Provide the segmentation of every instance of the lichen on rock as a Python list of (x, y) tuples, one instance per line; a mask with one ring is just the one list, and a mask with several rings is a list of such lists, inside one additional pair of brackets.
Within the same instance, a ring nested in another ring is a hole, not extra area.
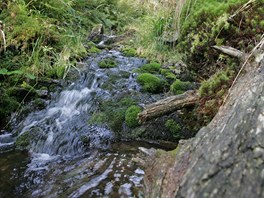
[[(187, 141), (182, 141), (175, 156), (164, 154), (158, 157), (152, 157), (152, 162), (146, 173), (145, 181), (146, 189), (146, 197), (264, 197), (263, 183), (264, 179), (264, 118), (264, 76), (259, 68), (264, 68), (264, 64), (257, 65), (253, 63), (247, 66), (246, 73), (239, 78), (229, 95), (228, 99), (208, 126), (202, 128), (194, 138)], [(163, 166), (165, 160), (167, 165)], [(173, 161), (170, 163), (166, 162)]]

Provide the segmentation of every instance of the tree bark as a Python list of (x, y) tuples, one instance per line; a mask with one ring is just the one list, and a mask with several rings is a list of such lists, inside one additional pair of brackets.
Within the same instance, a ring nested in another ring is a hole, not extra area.
[(163, 99), (151, 104), (147, 105), (142, 112), (138, 114), (138, 117), (139, 123), (143, 123), (154, 118), (170, 113), (178, 109), (188, 106), (193, 105), (199, 100), (199, 95), (198, 97), (197, 91), (188, 91), (184, 93), (179, 95), (173, 96)]

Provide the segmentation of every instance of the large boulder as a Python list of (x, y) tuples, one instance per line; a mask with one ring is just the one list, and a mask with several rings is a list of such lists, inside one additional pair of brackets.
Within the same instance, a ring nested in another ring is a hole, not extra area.
[(189, 198), (202, 197), (264, 197), (264, 59), (261, 61), (252, 63), (247, 65), (244, 71), (232, 89), (227, 100), (209, 125), (201, 129), (194, 138), (186, 141), (182, 141), (176, 151), (176, 155), (171, 153), (157, 154), (150, 159), (150, 163), (145, 175), (146, 197), (185, 197)]

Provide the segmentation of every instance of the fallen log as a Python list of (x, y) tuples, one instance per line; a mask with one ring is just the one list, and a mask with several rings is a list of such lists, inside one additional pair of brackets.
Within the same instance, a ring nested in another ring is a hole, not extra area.
[(144, 110), (140, 113), (138, 115), (138, 119), (140, 124), (157, 117), (168, 114), (178, 109), (192, 105), (194, 105), (199, 99), (199, 95), (198, 97), (197, 91), (188, 91), (184, 93), (179, 95), (168, 97), (151, 104), (145, 106)]

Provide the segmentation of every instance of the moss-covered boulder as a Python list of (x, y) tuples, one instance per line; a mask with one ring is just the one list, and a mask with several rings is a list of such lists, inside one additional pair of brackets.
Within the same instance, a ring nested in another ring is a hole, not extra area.
[(135, 49), (131, 48), (127, 48), (129, 47), (125, 48), (122, 50), (122, 51), (124, 55), (125, 56), (129, 57), (133, 57), (136, 56), (137, 53)]
[(165, 83), (162, 79), (152, 74), (146, 73), (142, 73), (144, 74), (140, 74), (137, 78), (137, 82), (141, 85), (142, 85), (144, 90), (151, 93), (157, 93), (161, 92)]
[(1, 94), (0, 101), (0, 119), (2, 123), (4, 119), (5, 120), (9, 117), (11, 113), (15, 111), (19, 106), (19, 104), (15, 98), (13, 97), (8, 96), (5, 91), (0, 89), (0, 96)]
[(17, 137), (16, 142), (15, 140), (15, 144), (17, 148), (22, 150), (27, 149), (28, 149), (28, 148), (30, 144), (31, 135), (30, 132), (27, 131)]
[(138, 113), (142, 112), (141, 111), (141, 108), (138, 106), (134, 105), (130, 107), (126, 110), (125, 119), (127, 126), (131, 127), (129, 128), (134, 128), (138, 126), (139, 126), (139, 121), (138, 123), (137, 117)]
[(98, 66), (101, 68), (113, 68), (117, 66), (117, 62), (113, 59), (111, 58), (107, 58), (102, 60), (98, 63)]
[(141, 67), (140, 70), (142, 73), (150, 73), (155, 74), (159, 73), (159, 72), (161, 68), (161, 64), (156, 62), (153, 62), (146, 64)]
[(187, 82), (180, 81), (178, 78), (170, 87), (170, 91), (174, 94), (179, 95), (177, 94), (181, 94), (183, 93), (191, 88), (191, 83), (187, 81)]

